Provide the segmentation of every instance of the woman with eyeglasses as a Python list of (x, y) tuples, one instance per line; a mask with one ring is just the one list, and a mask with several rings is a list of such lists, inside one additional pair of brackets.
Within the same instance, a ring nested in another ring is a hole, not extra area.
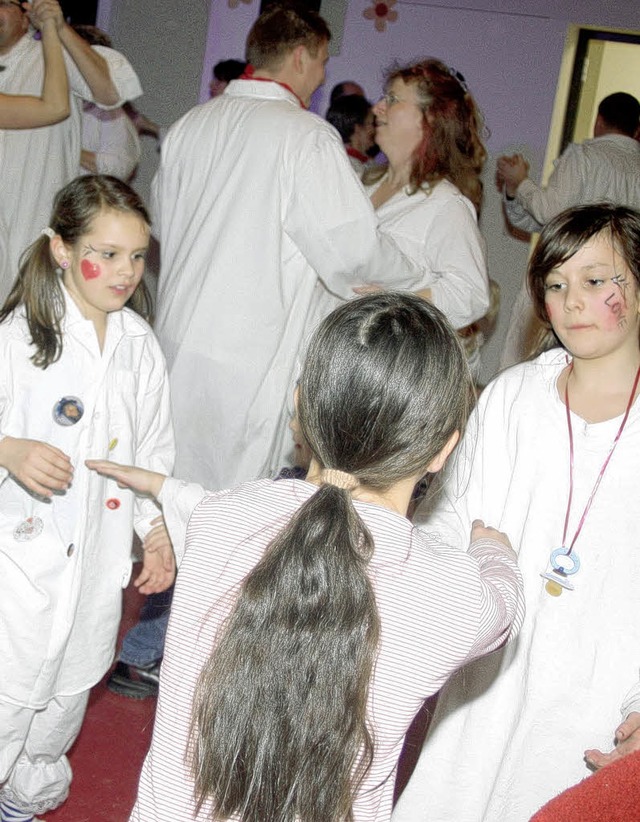
[(364, 174), (364, 182), (379, 217), (379, 225), (392, 235), (405, 254), (422, 264), (425, 271), (424, 286), (420, 294), (439, 307), (465, 339), (470, 364), (476, 372), (479, 364), (478, 340), (473, 326), (486, 313), (490, 303), (484, 244), (476, 223), (482, 197), (482, 186), (479, 178), (486, 156), (481, 136), (483, 128), (482, 118), (462, 76), (438, 60), (429, 58), (403, 68), (393, 69), (387, 76), (385, 94), (373, 108), (376, 119), (376, 142), (387, 157), (388, 165), (375, 167)]
[[(0, 0), (0, 16), (15, 15), (18, 8), (24, 19), (17, 19), (14, 24), (27, 26), (27, 11), (33, 24), (40, 29), (45, 69), (41, 96), (0, 94), (0, 128), (7, 129), (34, 128), (59, 122), (69, 116), (70, 110), (68, 80), (56, 21), (62, 19), (58, 2), (51, 0), (42, 0), (33, 4), (28, 3), (22, 4), (16, 0)], [(0, 61), (2, 51), (0, 46)]]

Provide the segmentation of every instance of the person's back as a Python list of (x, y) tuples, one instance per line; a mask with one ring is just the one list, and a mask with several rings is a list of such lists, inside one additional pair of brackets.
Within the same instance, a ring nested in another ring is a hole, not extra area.
[[(159, 208), (162, 267), (158, 293), (157, 332), (168, 361), (178, 432), (179, 469), (213, 487), (227, 487), (241, 480), (271, 472), (283, 462), (288, 446), (288, 412), (283, 403), (311, 306), (319, 270), (338, 275), (356, 267), (372, 240), (371, 223), (350, 224), (350, 203), (335, 201), (335, 187), (326, 183), (351, 173), (346, 154), (335, 133), (322, 120), (303, 111), (290, 93), (275, 84), (246, 80), (232, 82), (223, 96), (187, 114), (170, 132), (163, 146), (163, 165), (156, 182), (156, 196), (163, 198)], [(180, 435), (187, 424), (212, 441), (213, 449), (208, 453), (201, 442)], [(212, 406), (193, 401), (203, 392), (209, 395), (209, 386), (215, 386)], [(262, 414), (274, 406), (280, 409), (276, 419), (265, 421)], [(215, 408), (223, 409), (229, 397), (234, 410), (216, 415)], [(239, 417), (238, 409), (246, 409), (250, 418)], [(342, 288), (340, 296), (347, 297), (351, 288)], [(234, 448), (222, 455), (221, 444)]]
[(599, 105), (592, 139), (570, 144), (556, 161), (554, 170), (545, 187), (540, 187), (528, 178), (528, 165), (521, 155), (498, 158), (498, 181), (503, 185), (506, 213), (510, 223), (523, 231), (536, 231), (566, 208), (603, 202), (640, 209), (640, 145), (634, 137), (640, 121), (640, 104), (631, 94), (617, 92), (604, 98)]
[[(366, 710), (375, 733), (376, 749), (373, 762), (354, 804), (354, 815), (357, 820), (386, 820), (390, 819), (396, 768), (406, 731), (425, 698), (442, 688), (451, 670), (463, 664), (469, 655), (497, 647), (506, 635), (488, 645), (498, 626), (490, 612), (492, 600), (473, 569), (484, 549), (475, 542), (473, 556), (414, 530), (409, 520), (375, 505), (355, 501), (354, 506), (372, 536), (376, 548), (367, 566), (383, 628)], [(266, 546), (279, 529), (317, 489), (309, 483), (296, 480), (260, 480), (226, 493), (205, 498), (191, 516), (189, 549), (180, 567), (181, 591), (174, 599), (161, 676), (162, 691), (158, 706), (152, 757), (147, 761), (133, 820), (187, 818), (187, 811), (193, 812), (193, 784), (184, 762), (184, 744), (190, 726), (193, 691), (234, 601), (231, 595), (263, 557)], [(264, 694), (264, 709), (277, 711), (275, 690)], [(494, 582), (499, 585), (509, 572), (496, 562)], [(206, 819), (208, 803), (197, 818)], [(165, 781), (160, 778), (161, 771), (172, 775)], [(190, 652), (184, 654), (186, 636)]]
[[(168, 360), (177, 437), (177, 471), (214, 488), (225, 488), (252, 477), (269, 475), (282, 466), (291, 447), (285, 398), (293, 387), (295, 369), (305, 332), (328, 289), (344, 300), (352, 295), (352, 286), (364, 281), (363, 264), (373, 261), (379, 268), (372, 279), (383, 282), (396, 275), (398, 287), (410, 287), (411, 267), (397, 251), (393, 261), (386, 260), (383, 248), (377, 253), (374, 213), (355, 177), (338, 136), (328, 124), (303, 108), (323, 78), (329, 32), (323, 20), (310, 12), (282, 11), (277, 5), (261, 15), (248, 37), (248, 54), (255, 52), (247, 77), (231, 82), (223, 95), (189, 112), (171, 130), (163, 145), (161, 166), (154, 183), (156, 230), (160, 235), (162, 256), (156, 328)], [(275, 19), (279, 40), (269, 40), (266, 32)], [(299, 41), (300, 20), (308, 40)], [(288, 42), (282, 30), (293, 31)]]
[(424, 698), (440, 688), (451, 671), (513, 637), (522, 619), (519, 573), (506, 536), (477, 521), (454, 547), (415, 532), (406, 515), (416, 478), (439, 470), (455, 445), (470, 407), (470, 374), (461, 348), (450, 326), (436, 308), (411, 294), (383, 293), (348, 302), (325, 319), (312, 336), (295, 398), (300, 427), (313, 455), (306, 479), (257, 480), (217, 494), (154, 472), (94, 461), (90, 467), (160, 501), (177, 555), (184, 555), (174, 599), (160, 681), (160, 695), (151, 750), (145, 762), (132, 819), (162, 821), (221, 818), (260, 822), (267, 819), (385, 821), (390, 819), (395, 772), (405, 733)]
[(640, 145), (625, 135), (609, 133), (580, 143), (581, 153), (585, 168), (585, 177), (596, 194), (599, 201), (623, 205), (640, 210)]

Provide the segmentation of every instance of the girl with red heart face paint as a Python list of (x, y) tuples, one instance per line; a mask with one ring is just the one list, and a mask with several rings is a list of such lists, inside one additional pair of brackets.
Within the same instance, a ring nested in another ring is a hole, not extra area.
[[(173, 552), (156, 504), (117, 489), (115, 483), (89, 476), (83, 462), (90, 457), (113, 455), (123, 460), (172, 469), (174, 451), (166, 370), (159, 344), (141, 314), (148, 314), (142, 277), (149, 236), (149, 217), (138, 195), (117, 178), (99, 175), (76, 178), (56, 195), (49, 225), (24, 254), (16, 282), (0, 314), (0, 626), (0, 697), (0, 818), (30, 818), (58, 806), (67, 796), (71, 774), (65, 755), (80, 729), (90, 687), (102, 678), (111, 664), (120, 616), (122, 588), (130, 578), (133, 524), (143, 541), (150, 535), (153, 547), (144, 552), (143, 569), (134, 582), (143, 594), (160, 593), (172, 584), (175, 573)], [(25, 763), (21, 751), (35, 744), (47, 760), (45, 781), (37, 777), (41, 762)]]

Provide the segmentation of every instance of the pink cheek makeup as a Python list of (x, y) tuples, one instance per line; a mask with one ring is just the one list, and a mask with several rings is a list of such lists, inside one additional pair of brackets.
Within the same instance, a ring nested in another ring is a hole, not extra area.
[(612, 328), (621, 326), (625, 323), (626, 317), (626, 303), (622, 294), (617, 289), (605, 298), (604, 302), (600, 307), (605, 317), (608, 326)]
[(548, 318), (550, 322), (553, 322), (554, 307), (552, 306), (551, 302), (545, 300), (545, 308), (547, 315)]
[(101, 275), (101, 270), (98, 264), (91, 263), (88, 259), (83, 259), (81, 262), (81, 271), (83, 278), (87, 281), (95, 279)]

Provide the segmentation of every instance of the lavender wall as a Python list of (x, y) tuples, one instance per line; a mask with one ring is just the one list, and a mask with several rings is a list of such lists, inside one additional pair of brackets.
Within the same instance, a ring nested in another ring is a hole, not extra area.
[[(538, 178), (544, 157), (556, 86), (568, 23), (601, 27), (638, 28), (639, 18), (637, 0), (623, 0), (605, 5), (599, 0), (479, 0), (465, 0), (464, 9), (454, 6), (453, 0), (397, 2), (394, 8), (399, 17), (381, 34), (363, 14), (373, 0), (348, 0), (341, 52), (329, 61), (326, 86), (314, 97), (313, 108), (323, 114), (331, 85), (346, 78), (359, 81), (373, 101), (380, 95), (383, 69), (396, 60), (404, 62), (423, 55), (435, 55), (462, 72), (483, 111), (490, 134), (487, 143), (489, 154), (485, 175), (486, 194), (481, 226), (488, 243), (490, 274), (501, 284), (502, 306), (497, 332), (485, 349), (485, 377), (496, 369), (509, 311), (526, 266), (527, 246), (507, 235), (503, 224), (499, 199), (493, 185), (496, 157), (506, 151), (522, 150), (530, 160), (533, 179)], [(139, 0), (134, 5), (120, 0), (100, 0), (99, 20), (138, 68), (146, 93), (140, 105), (149, 115), (167, 125), (200, 99), (204, 100), (212, 66), (218, 59), (243, 56), (245, 35), (258, 12), (258, 0), (227, 0), (191, 0), (187, 3), (170, 0)], [(140, 177), (140, 187), (144, 194), (157, 157), (146, 158)]]

